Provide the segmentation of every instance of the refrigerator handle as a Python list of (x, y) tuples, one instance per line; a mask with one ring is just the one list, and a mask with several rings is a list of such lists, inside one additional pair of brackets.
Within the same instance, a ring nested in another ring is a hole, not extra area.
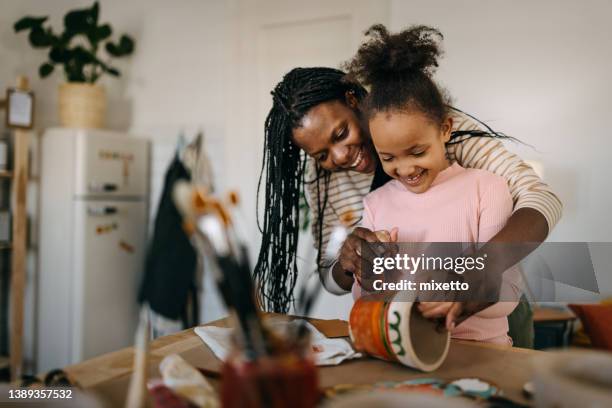
[(96, 207), (92, 206), (88, 206), (87, 210), (89, 215), (92, 216), (101, 216), (117, 214), (118, 210), (116, 207), (110, 206), (98, 206)]
[(108, 192), (113, 192), (118, 190), (118, 185), (114, 183), (89, 183), (88, 188), (89, 191), (93, 193)]

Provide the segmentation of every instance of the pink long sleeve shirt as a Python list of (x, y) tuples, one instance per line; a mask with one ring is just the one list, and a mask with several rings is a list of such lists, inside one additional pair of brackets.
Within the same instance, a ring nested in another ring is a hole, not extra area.
[[(393, 180), (364, 197), (363, 227), (373, 230), (390, 230), (395, 227), (399, 228), (398, 242), (457, 242), (482, 243), (488, 241), (503, 228), (512, 212), (513, 205), (506, 181), (501, 177), (489, 172), (476, 169), (466, 169), (455, 163), (440, 172), (428, 190), (420, 194), (412, 193), (397, 180)], [(453, 338), (505, 344), (513, 344), (508, 334), (508, 316), (516, 306), (518, 302), (499, 302), (468, 318), (451, 332)], [(520, 289), (516, 283), (517, 271), (504, 273), (502, 291), (510, 290), (517, 300), (520, 296)], [(354, 297), (359, 295), (358, 286), (354, 283), (353, 290)]]

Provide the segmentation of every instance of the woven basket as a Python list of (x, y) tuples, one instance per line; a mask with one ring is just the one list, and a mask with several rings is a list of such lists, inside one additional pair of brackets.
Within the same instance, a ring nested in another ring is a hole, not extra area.
[(62, 126), (67, 127), (90, 128), (100, 128), (104, 127), (107, 102), (104, 88), (100, 85), (84, 83), (65, 83), (60, 85), (59, 92), (59, 113)]

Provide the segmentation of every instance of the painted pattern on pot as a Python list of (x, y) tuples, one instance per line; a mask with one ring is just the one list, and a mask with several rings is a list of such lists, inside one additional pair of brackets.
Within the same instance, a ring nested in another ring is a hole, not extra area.
[(384, 360), (398, 362), (404, 365), (424, 371), (432, 371), (438, 368), (443, 362), (447, 355), (450, 342), (450, 333), (444, 330), (440, 331), (436, 322), (423, 318), (417, 309), (413, 307), (414, 303), (408, 302), (369, 300), (363, 298), (356, 301), (351, 311), (349, 323), (349, 333), (355, 349)]

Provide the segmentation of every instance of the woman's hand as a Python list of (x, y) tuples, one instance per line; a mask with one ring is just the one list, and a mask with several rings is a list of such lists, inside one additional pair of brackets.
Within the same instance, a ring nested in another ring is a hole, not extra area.
[(417, 307), (424, 317), (431, 319), (444, 318), (445, 327), (448, 331), (452, 331), (456, 327), (458, 318), (462, 314), (464, 307), (463, 302), (419, 302)]
[(376, 243), (380, 243), (397, 242), (398, 232), (396, 227), (389, 231), (372, 231), (363, 227), (357, 227), (350, 233), (340, 249), (338, 260), (334, 269), (334, 278), (339, 285), (349, 291), (354, 277), (361, 285), (362, 275), (362, 267), (364, 263), (371, 265), (375, 257), (385, 256), (385, 247), (376, 245)]

